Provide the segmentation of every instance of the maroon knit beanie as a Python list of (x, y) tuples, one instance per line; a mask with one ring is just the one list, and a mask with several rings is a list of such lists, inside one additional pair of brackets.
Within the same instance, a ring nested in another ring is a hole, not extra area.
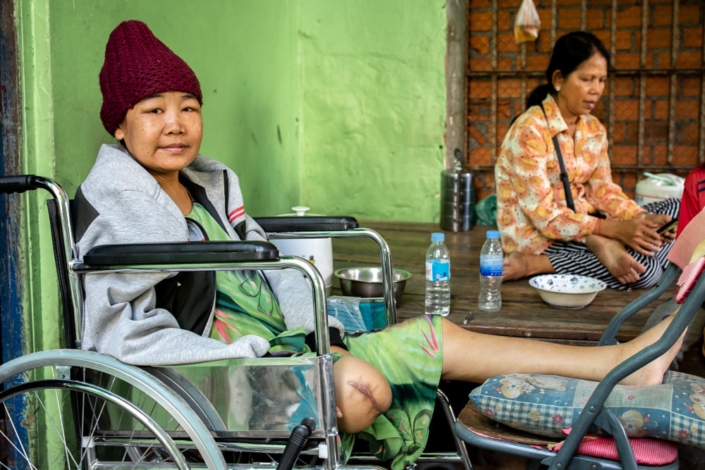
[(195, 74), (185, 62), (154, 36), (145, 23), (132, 20), (123, 22), (112, 31), (106, 46), (105, 59), (100, 75), (100, 84), (103, 100), (101, 111), (101, 119), (107, 131), (113, 135), (129, 109), (133, 108), (140, 100), (152, 95), (165, 92), (176, 91), (193, 94), (202, 105), (202, 95), (199, 82)]

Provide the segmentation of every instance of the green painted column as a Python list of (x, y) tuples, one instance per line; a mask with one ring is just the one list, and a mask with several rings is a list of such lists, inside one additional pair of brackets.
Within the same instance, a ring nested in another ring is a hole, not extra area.
[[(56, 166), (54, 139), (53, 89), (52, 84), (49, 0), (16, 0), (16, 7), (18, 38), (20, 52), (22, 103), (22, 155), (25, 173), (39, 175), (54, 179)], [(25, 334), (25, 353), (62, 347), (62, 329), (63, 323), (46, 204), (48, 194), (44, 190), (27, 192), (24, 203), (25, 211), (21, 225), (22, 238), (21, 255), (23, 291), (23, 326)], [(64, 457), (63, 447), (56, 433), (46, 433), (41, 430), (54, 425), (44, 421), (44, 414), (28, 408), (29, 433), (31, 458), (47, 467), (63, 467)], [(46, 403), (49, 408), (57, 405), (54, 401)]]
[[(49, 0), (19, 0), (16, 5), (20, 53), (23, 110), (22, 141), (22, 151), (25, 173), (39, 175), (50, 178), (56, 178), (56, 163), (54, 145), (53, 89), (52, 84)], [(26, 345), (26, 352), (59, 347), (63, 322), (59, 308), (58, 289), (46, 203), (48, 193), (41, 191), (26, 192), (25, 206), (27, 210), (24, 215), (22, 256), (24, 263), (24, 314)]]

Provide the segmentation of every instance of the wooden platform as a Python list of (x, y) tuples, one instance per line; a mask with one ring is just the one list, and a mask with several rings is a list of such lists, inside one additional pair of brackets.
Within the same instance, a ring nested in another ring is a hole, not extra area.
[[(486, 237), (486, 230), (493, 227), (476, 227), (471, 231), (458, 233), (446, 232), (446, 243), (451, 253), (451, 313), (448, 318), (459, 325), (467, 321), (466, 327), (479, 332), (509, 336), (517, 336), (579, 344), (596, 343), (610, 320), (620, 309), (645, 291), (619, 291), (608, 289), (599, 293), (592, 304), (581, 310), (564, 310), (551, 307), (543, 302), (536, 291), (524, 280), (502, 283), (503, 302), (501, 311), (496, 313), (486, 313), (478, 311), (477, 300), (479, 289), (479, 254)], [(394, 266), (412, 272), (412, 277), (407, 283), (404, 296), (398, 306), (398, 319), (402, 320), (423, 314), (425, 286), (425, 253), (430, 243), (430, 233), (440, 230), (437, 224), (371, 221), (363, 221), (360, 225), (376, 230), (384, 236), (391, 248)], [(378, 249), (372, 240), (363, 239), (333, 240), (335, 269), (344, 267), (380, 265)], [(629, 340), (638, 334), (649, 316), (660, 301), (656, 301), (625, 323), (618, 336), (619, 341)], [(674, 294), (675, 285), (663, 295), (661, 301)], [(334, 287), (339, 287), (335, 279)]]

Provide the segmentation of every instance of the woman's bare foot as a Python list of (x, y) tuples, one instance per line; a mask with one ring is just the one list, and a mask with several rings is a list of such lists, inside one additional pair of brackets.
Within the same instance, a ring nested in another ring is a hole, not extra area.
[(514, 251), (508, 257), (504, 258), (503, 269), (503, 281), (510, 281), (537, 274), (551, 273), (555, 272), (547, 255), (538, 255), (526, 254)]
[(623, 284), (637, 282), (640, 278), (639, 274), (644, 273), (647, 269), (635, 260), (626, 250), (623, 244), (616, 240), (596, 235), (589, 235), (586, 240), (586, 245), (611, 274)]
[[(664, 374), (668, 369), (681, 347), (685, 335), (685, 331), (675, 344), (664, 354), (626, 378), (620, 383), (628, 385), (656, 385), (662, 383)], [(628, 343), (623, 343), (624, 349), (620, 362), (623, 361), (656, 342), (663, 334), (671, 322), (675, 314), (673, 314), (639, 336)]]

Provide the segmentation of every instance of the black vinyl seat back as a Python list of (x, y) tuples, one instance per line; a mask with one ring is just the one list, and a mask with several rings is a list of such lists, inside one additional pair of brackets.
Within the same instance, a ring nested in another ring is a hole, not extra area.
[[(58, 206), (55, 199), (49, 199), (47, 202), (55, 264), (57, 271), (64, 321), (64, 332), (67, 348), (75, 348), (75, 314), (72, 302), (68, 267), (66, 264), (66, 255), (63, 242), (63, 234), (58, 211)], [(73, 201), (70, 201), (69, 205), (73, 217)]]

